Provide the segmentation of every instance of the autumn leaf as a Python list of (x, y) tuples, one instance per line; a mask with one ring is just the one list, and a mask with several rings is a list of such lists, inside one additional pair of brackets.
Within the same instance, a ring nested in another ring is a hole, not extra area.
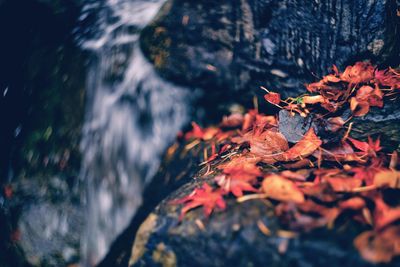
[(182, 220), (185, 214), (189, 211), (195, 208), (202, 206), (204, 211), (205, 216), (208, 217), (212, 212), (215, 208), (219, 208), (223, 210), (227, 207), (223, 197), (224, 192), (220, 190), (214, 190), (206, 183), (201, 187), (196, 189), (189, 195), (180, 199), (172, 201), (172, 204), (184, 204), (184, 206), (181, 210), (181, 214), (178, 220)]
[(327, 126), (328, 130), (332, 132), (336, 132), (341, 129), (342, 129), (345, 123), (345, 121), (340, 117), (335, 117), (327, 119)]
[(400, 174), (398, 171), (390, 170), (381, 170), (375, 174), (373, 183), (376, 187), (380, 188), (381, 187), (387, 187), (400, 189)]
[(232, 193), (235, 197), (239, 197), (243, 196), (243, 192), (247, 191), (248, 192), (258, 192), (258, 189), (254, 188), (252, 184), (254, 183), (254, 180), (246, 179), (241, 179), (239, 178), (226, 175), (219, 175), (215, 177), (215, 180), (220, 187), (226, 192), (228, 193)]
[(221, 123), (220, 122), (220, 127), (231, 128), (242, 127), (244, 121), (244, 117), (242, 114), (238, 113), (234, 113), (228, 116), (224, 116)]
[(281, 97), (279, 93), (271, 92), (268, 93), (264, 95), (265, 100), (272, 104), (277, 105), (279, 105), (281, 101)]
[(345, 71), (340, 75), (340, 79), (349, 83), (353, 85), (355, 84), (366, 83), (371, 81), (375, 77), (374, 73), (375, 69), (369, 62), (358, 62), (351, 66), (346, 67)]
[(302, 103), (307, 104), (325, 103), (328, 101), (321, 95), (315, 95), (313, 96), (303, 96), (302, 99)]
[(381, 166), (381, 162), (377, 160), (376, 161), (372, 160), (371, 164), (368, 166), (362, 166), (352, 167), (350, 172), (354, 173), (354, 178), (356, 178), (365, 182), (367, 186), (370, 185), (374, 184), (374, 178), (376, 173), (382, 170)]
[(389, 228), (382, 232), (366, 231), (357, 236), (354, 241), (354, 245), (361, 255), (365, 260), (376, 264), (381, 263), (390, 263), (394, 257), (400, 255), (400, 226), (393, 226)]
[(282, 134), (276, 131), (270, 130), (264, 130), (257, 128), (252, 131), (245, 134), (241, 137), (233, 138), (232, 141), (240, 144), (246, 142), (248, 142), (250, 146), (250, 152), (257, 157), (261, 158), (263, 162), (268, 164), (272, 164), (282, 159), (282, 153), (289, 149), (287, 140)]
[(339, 205), (340, 208), (344, 210), (346, 209), (355, 210), (359, 210), (365, 207), (366, 205), (366, 204), (365, 200), (360, 197), (353, 197), (349, 199), (341, 202)]
[(328, 183), (329, 183), (335, 192), (351, 192), (356, 188), (360, 187), (362, 184), (362, 180), (356, 178), (350, 177), (342, 177), (338, 176), (340, 177), (333, 177), (327, 178)]
[(217, 128), (213, 128), (213, 127), (202, 129), (197, 123), (193, 122), (192, 123), (192, 127), (193, 127), (192, 131), (189, 132), (185, 134), (186, 141), (187, 140), (194, 139), (209, 140), (213, 138), (219, 131), (219, 129)]
[(242, 161), (235, 164), (224, 165), (219, 168), (223, 170), (223, 174), (216, 177), (215, 176), (215, 180), (220, 187), (227, 193), (231, 192), (233, 194), (237, 197), (243, 196), (243, 191), (257, 192), (258, 190), (252, 186), (257, 182), (257, 178), (263, 174), (254, 162), (250, 162)]
[(374, 219), (375, 229), (380, 230), (392, 223), (396, 221), (400, 220), (400, 207), (391, 207), (385, 203), (381, 196), (375, 198), (375, 209), (373, 215), (374, 215)]
[(302, 158), (306, 157), (312, 154), (322, 145), (322, 141), (319, 138), (315, 133), (314, 129), (311, 127), (304, 136), (301, 140), (288, 150), (282, 154), (285, 161), (291, 161), (298, 160)]
[(305, 199), (303, 194), (297, 186), (293, 182), (278, 175), (274, 174), (270, 174), (263, 179), (262, 185), (262, 189), (265, 194), (270, 198), (281, 201), (289, 202), (302, 203)]
[(350, 108), (354, 115), (357, 116), (362, 116), (366, 115), (369, 111), (370, 110), (370, 106), (374, 106), (382, 108), (383, 106), (383, 95), (382, 91), (378, 88), (375, 88), (375, 89), (370, 86), (361, 86), (357, 91), (356, 96), (351, 98), (350, 103)]
[(376, 70), (375, 73), (375, 80), (379, 86), (388, 87), (392, 90), (400, 88), (400, 73), (396, 72), (394, 69), (390, 68), (389, 69), (383, 70)]
[(368, 155), (376, 157), (376, 152), (379, 152), (382, 148), (380, 145), (380, 140), (379, 138), (374, 141), (371, 137), (368, 137), (368, 142), (365, 142), (354, 139), (350, 137), (348, 137), (347, 140), (349, 140), (354, 147)]
[(256, 128), (262, 129), (266, 126), (276, 127), (277, 125), (277, 120), (275, 116), (271, 116), (271, 115), (267, 116), (262, 114), (259, 114), (257, 110), (250, 110), (244, 115), (244, 119), (242, 127), (242, 131), (245, 131), (250, 130)]
[(352, 161), (360, 163), (364, 163), (367, 161), (366, 160), (362, 158), (362, 155), (358, 155), (351, 146), (351, 145), (346, 142), (341, 142), (341, 143), (330, 149), (325, 149), (321, 151), (317, 150), (314, 154), (315, 157), (319, 158), (323, 158), (324, 161), (348, 162), (352, 162)]

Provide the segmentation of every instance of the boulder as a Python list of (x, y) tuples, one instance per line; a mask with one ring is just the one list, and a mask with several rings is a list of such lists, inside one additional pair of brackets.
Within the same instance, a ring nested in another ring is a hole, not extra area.
[[(227, 202), (227, 209), (222, 212), (214, 212), (209, 218), (205, 218), (201, 208), (190, 211), (181, 222), (179, 218), (180, 210), (177, 205), (171, 205), (171, 200), (188, 195), (202, 181), (194, 180), (181, 187), (161, 203), (149, 216), (138, 230), (132, 252), (130, 263), (131, 267), (144, 266), (257, 266), (359, 266), (365, 267), (374, 265), (363, 260), (353, 246), (353, 239), (362, 228), (354, 224), (346, 224), (333, 229), (324, 228), (307, 232), (297, 235), (282, 228), (269, 203), (258, 200), (250, 200), (239, 204), (233, 199)], [(400, 263), (398, 259), (390, 265), (395, 266)]]
[(357, 60), (369, 59), (379, 64), (398, 65), (399, 41), (395, 33), (399, 26), (400, 17), (396, 16), (397, 4), (393, 1), (383, 0), (366, 2), (361, 0), (315, 1), (234, 0), (221, 2), (206, 0), (193, 1), (189, 0), (170, 0), (164, 6), (155, 20), (143, 32), (141, 38), (141, 48), (161, 75), (177, 83), (203, 87), (207, 92), (207, 96), (223, 96), (225, 101), (237, 93), (235, 100), (242, 102), (249, 99), (255, 93), (261, 94), (260, 84), (272, 90), (281, 92), (284, 96), (293, 95), (303, 91), (303, 84), (314, 80), (316, 76), (322, 76), (334, 63), (341, 69)]

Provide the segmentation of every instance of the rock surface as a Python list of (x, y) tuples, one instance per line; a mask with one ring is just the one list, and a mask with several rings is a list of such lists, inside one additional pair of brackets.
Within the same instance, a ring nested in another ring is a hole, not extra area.
[(395, 15), (397, 8), (396, 2), (383, 0), (368, 2), (359, 0), (317, 1), (231, 0), (223, 3), (207, 0), (198, 1), (182, 0), (170, 0), (166, 4), (155, 21), (143, 31), (141, 41), (143, 50), (162, 76), (179, 83), (200, 85), (210, 94), (222, 95), (226, 98), (235, 92), (241, 92), (241, 97), (236, 97), (240, 102), (246, 99), (243, 91), (253, 94), (259, 92), (259, 86), (263, 85), (274, 91), (279, 91), (286, 95), (292, 95), (303, 91), (303, 83), (314, 81), (314, 76), (322, 76), (334, 63), (341, 69), (359, 59), (370, 59), (380, 63), (389, 63), (393, 66), (399, 64), (399, 41), (395, 34), (400, 18)]
[(15, 193), (16, 197), (13, 201), (14, 208), (19, 207), (20, 211), (18, 216), (17, 229), (19, 235), (17, 243), (24, 253), (24, 256), (29, 263), (35, 266), (64, 266), (79, 262), (80, 246), (80, 241), (84, 226), (84, 210), (81, 204), (78, 188), (71, 188), (62, 177), (52, 177), (38, 185), (37, 179), (31, 177), (23, 181), (19, 181), (18, 187)]
[(0, 266), (10, 267), (31, 266), (60, 266), (77, 262), (82, 221), (80, 198), (83, 189), (76, 184), (80, 165), (79, 142), (84, 109), (85, 55), (77, 48), (72, 34), (79, 12), (78, 1), (14, 0), (0, 1), (0, 33), (5, 36), (0, 53), (2, 60), (0, 64), (0, 120), (2, 124), (0, 128), (0, 141), (2, 149), (0, 153), (0, 227), (4, 230), (0, 236)]
[[(177, 186), (176, 181), (186, 183), (166, 198), (153, 210), (147, 207), (148, 217), (139, 228), (136, 227), (132, 233), (136, 233), (130, 261), (130, 266), (264, 266), (267, 262), (269, 266), (375, 266), (363, 260), (353, 246), (354, 237), (364, 230), (362, 226), (355, 223), (346, 221), (346, 216), (336, 222), (334, 229), (322, 228), (296, 235), (289, 234), (274, 214), (274, 210), (269, 201), (251, 200), (239, 204), (232, 199), (227, 200), (227, 209), (223, 212), (214, 212), (209, 219), (205, 217), (201, 208), (195, 209), (187, 213), (182, 221), (179, 220), (180, 212), (179, 205), (172, 205), (171, 200), (178, 199), (188, 195), (202, 183), (212, 181), (213, 177), (202, 178), (203, 169), (196, 175), (194, 170), (199, 169), (196, 164), (188, 165), (189, 172), (178, 175), (179, 179), (167, 175), (158, 177), (151, 186), (154, 192), (163, 186), (163, 179)], [(383, 109), (372, 109), (370, 114), (362, 118), (354, 118), (352, 136), (364, 140), (370, 135), (374, 137), (380, 136), (385, 150), (391, 152), (397, 147), (392, 146), (399, 143), (398, 129), (399, 121), (397, 103), (388, 101)], [(302, 132), (307, 132), (310, 127), (314, 127), (321, 137), (325, 135), (323, 122), (313, 117), (306, 119), (299, 116), (291, 117), (287, 111), (282, 111), (279, 115), (280, 123), (279, 130), (293, 142), (297, 142)], [(171, 170), (177, 165), (185, 163), (178, 161), (166, 161), (162, 170)], [(340, 138), (344, 133), (326, 137), (329, 139)], [(400, 262), (398, 257), (392, 264), (386, 266), (397, 266)], [(200, 155), (195, 153), (190, 155), (191, 159)], [(180, 144), (181, 152), (187, 144)], [(346, 119), (347, 114), (345, 110), (341, 115)], [(176, 153), (174, 159), (183, 158)], [(168, 190), (175, 188), (170, 183)], [(197, 146), (198, 153), (203, 149)], [(193, 178), (187, 177), (191, 174)]]
[[(180, 212), (176, 205), (171, 205), (170, 200), (188, 195), (199, 182), (195, 180), (180, 188), (161, 203), (142, 225), (138, 231), (132, 253), (131, 266), (273, 266), (376, 266), (362, 260), (352, 244), (352, 240), (361, 229), (355, 225), (349, 225), (329, 230), (325, 228), (302, 234), (297, 236), (283, 230), (268, 203), (258, 200), (248, 201), (239, 204), (232, 200), (227, 203), (228, 207), (224, 212), (214, 212), (209, 219), (204, 217), (202, 209), (193, 210), (186, 215), (183, 221), (178, 220)], [(260, 230), (265, 227), (270, 230), (270, 234), (266, 235)], [(399, 259), (390, 266), (395, 266), (400, 263)]]
[[(375, 138), (380, 137), (383, 146), (389, 149), (399, 149), (398, 145), (400, 142), (400, 104), (398, 100), (392, 101), (387, 100), (383, 108), (372, 108), (371, 112), (362, 117), (355, 117), (350, 121), (353, 122), (351, 134), (355, 139), (365, 139), (369, 136)], [(279, 113), (279, 130), (286, 138), (289, 142), (294, 143), (298, 142), (308, 130), (311, 126), (322, 137), (324, 141), (338, 141), (341, 136), (340, 134), (329, 132), (326, 128), (328, 123), (323, 119), (319, 119), (312, 115), (312, 114), (304, 118), (297, 114), (290, 114), (290, 112), (286, 110), (281, 110)], [(341, 117), (345, 121), (349, 119), (351, 114), (350, 110), (345, 110), (336, 115)]]

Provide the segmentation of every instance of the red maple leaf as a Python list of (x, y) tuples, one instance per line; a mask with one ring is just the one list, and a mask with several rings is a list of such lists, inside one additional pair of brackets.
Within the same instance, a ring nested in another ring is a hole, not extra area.
[(374, 73), (375, 69), (373, 65), (372, 66), (370, 62), (357, 62), (352, 66), (348, 66), (345, 70), (341, 75), (340, 77), (342, 81), (345, 81), (351, 84), (367, 83), (367, 82), (371, 81), (374, 77)]
[(378, 84), (385, 87), (390, 87), (390, 89), (399, 89), (400, 87), (400, 73), (396, 72), (394, 69), (390, 68), (389, 69), (383, 70), (376, 70), (375, 73), (375, 79)]
[(250, 152), (255, 156), (262, 159), (263, 162), (270, 164), (272, 164), (282, 159), (282, 153), (288, 149), (288, 143), (285, 137), (280, 133), (276, 131), (272, 130), (263, 130), (263, 128), (257, 127), (240, 137), (232, 138), (232, 142), (240, 144), (245, 143), (250, 143)]
[(279, 93), (271, 92), (268, 93), (264, 95), (265, 100), (272, 104), (277, 105), (281, 102), (281, 97)]
[(287, 161), (291, 161), (300, 159), (304, 157), (306, 157), (312, 154), (322, 145), (322, 141), (319, 138), (315, 133), (314, 129), (311, 127), (299, 142), (297, 143), (283, 154), (283, 158)]
[(192, 125), (193, 129), (185, 134), (185, 139), (187, 140), (194, 139), (209, 140), (211, 139), (218, 134), (219, 130), (218, 128), (211, 127), (202, 129), (197, 123), (193, 122), (192, 121)]
[(385, 203), (381, 196), (379, 196), (375, 198), (374, 203), (375, 201), (374, 219), (375, 229), (380, 230), (392, 223), (400, 220), (400, 207), (391, 207)]
[(379, 107), (382, 108), (383, 106), (383, 94), (381, 90), (377, 87), (375, 89), (370, 86), (361, 86), (357, 91), (356, 96), (351, 98), (350, 103), (350, 108), (354, 115), (357, 116), (362, 116), (366, 115), (369, 111), (371, 106)]
[(222, 166), (223, 172), (224, 174), (215, 177), (215, 180), (222, 189), (227, 193), (231, 192), (233, 194), (237, 197), (243, 196), (243, 191), (257, 192), (258, 190), (253, 187), (254, 183), (257, 182), (257, 177), (261, 176), (262, 173), (255, 163), (251, 162), (242, 161), (237, 164), (231, 164)]
[(365, 155), (368, 155), (376, 157), (376, 152), (379, 152), (382, 148), (380, 145), (380, 140), (378, 137), (375, 141), (370, 137), (368, 137), (368, 142), (365, 142), (354, 139), (350, 137), (346, 138), (349, 140), (354, 147), (363, 152), (364, 152)]
[(184, 206), (181, 210), (181, 214), (178, 220), (182, 220), (185, 214), (189, 211), (195, 208), (202, 206), (204, 211), (205, 216), (208, 217), (216, 207), (217, 207), (223, 210), (226, 208), (226, 204), (223, 198), (224, 192), (221, 190), (215, 190), (209, 185), (205, 183), (202, 187), (194, 189), (194, 191), (189, 195), (178, 200), (172, 201), (172, 204), (184, 204)]

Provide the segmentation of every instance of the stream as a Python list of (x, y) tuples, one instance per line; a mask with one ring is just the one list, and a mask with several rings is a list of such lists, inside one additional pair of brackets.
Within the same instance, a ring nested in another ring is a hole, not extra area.
[(83, 40), (80, 46), (92, 52), (93, 56), (87, 79), (87, 103), (81, 148), (83, 155), (81, 178), (86, 183), (87, 225), (81, 244), (84, 266), (91, 266), (104, 257), (111, 243), (128, 224), (135, 211), (142, 202), (141, 194), (144, 186), (151, 180), (160, 162), (161, 154), (174, 139), (178, 131), (189, 121), (190, 92), (185, 88), (178, 87), (161, 79), (144, 57), (140, 50), (138, 41), (140, 30), (154, 17), (164, 1), (108, 0), (101, 4), (96, 1), (85, 6), (82, 17), (94, 10), (99, 14), (94, 33), (95, 38)]

